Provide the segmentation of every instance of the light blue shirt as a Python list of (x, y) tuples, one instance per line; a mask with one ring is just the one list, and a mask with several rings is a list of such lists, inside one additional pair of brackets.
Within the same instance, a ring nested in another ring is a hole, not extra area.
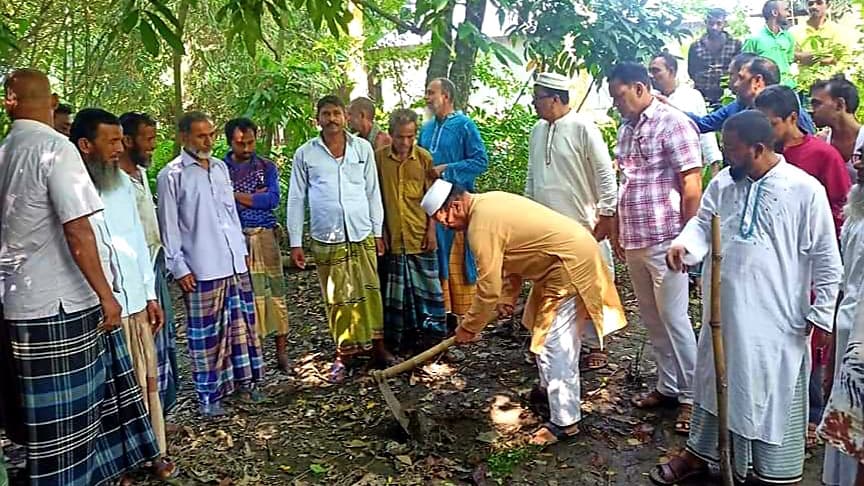
[(325, 243), (355, 242), (364, 241), (371, 233), (376, 237), (382, 237), (383, 219), (383, 210), (373, 149), (369, 142), (346, 132), (347, 141), (344, 156), (341, 161), (334, 157), (319, 136), (310, 140), (297, 150), (293, 160), (287, 206), (287, 225), (291, 247), (301, 247), (302, 243), (305, 203), (308, 196), (311, 216), (310, 230), (313, 240)]
[(105, 210), (90, 217), (100, 244), (100, 253), (107, 250), (108, 263), (110, 274), (106, 271), (106, 279), (113, 284), (115, 296), (122, 307), (122, 313), (124, 317), (140, 312), (145, 309), (148, 300), (156, 300), (155, 280), (148, 247), (138, 213), (134, 187), (128, 175), (120, 170), (119, 176), (122, 181), (118, 187), (108, 191), (99, 191)]
[(181, 155), (164, 167), (157, 177), (158, 205), (158, 215), (168, 270), (176, 280), (192, 272), (198, 281), (214, 280), (248, 272), (245, 259), (248, 253), (236, 208), (232, 184), (226, 163), (211, 156), (208, 169), (203, 168), (198, 161), (184, 150)]

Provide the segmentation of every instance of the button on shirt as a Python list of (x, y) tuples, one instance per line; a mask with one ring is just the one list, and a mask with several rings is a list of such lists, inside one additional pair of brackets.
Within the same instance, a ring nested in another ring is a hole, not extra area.
[(293, 160), (287, 207), (287, 225), (291, 247), (302, 247), (305, 202), (308, 196), (311, 216), (310, 229), (312, 239), (322, 243), (361, 242), (373, 233), (375, 237), (381, 237), (383, 228), (383, 210), (373, 149), (369, 142), (345, 132), (346, 144), (344, 156), (339, 161), (333, 156), (320, 136), (313, 138), (298, 149)]
[(531, 132), (529, 146), (529, 162), (525, 192), (527, 197), (575, 220), (592, 232), (600, 214), (613, 215), (617, 204), (617, 182), (607, 147), (599, 130), (593, 121), (571, 109), (567, 114), (551, 123), (545, 120), (538, 121)]
[(57, 315), (61, 305), (65, 312), (76, 312), (96, 306), (100, 302), (72, 258), (63, 230), (63, 224), (102, 211), (103, 205), (84, 166), (78, 151), (71, 142), (49, 126), (32, 120), (16, 120), (0, 148), (0, 273), (5, 317), (12, 320), (39, 319)]
[(389, 146), (383, 148), (376, 153), (377, 166), (382, 197), (390, 252), (397, 254), (418, 254), (423, 252), (422, 243), (426, 233), (428, 219), (420, 203), (425, 193), (431, 186), (433, 181), (426, 176), (433, 167), (432, 156), (425, 150), (415, 146), (405, 161), (400, 161)]
[(694, 125), (687, 116), (674, 108), (663, 104), (655, 99), (644, 111), (636, 122), (625, 121), (619, 129), (616, 156), (622, 172), (622, 183), (619, 193), (619, 219), (620, 242), (624, 249), (630, 250), (650, 247), (676, 237), (681, 230), (681, 173), (701, 166), (700, 140)]
[(103, 212), (93, 216), (91, 220), (104, 247), (109, 250), (110, 266), (113, 275), (107, 275), (109, 282), (113, 281), (115, 289), (115, 296), (123, 309), (122, 313), (124, 317), (137, 313), (145, 309), (148, 300), (156, 300), (154, 275), (147, 244), (140, 220), (135, 197), (135, 189), (128, 175), (120, 170), (121, 182), (117, 188), (100, 192), (105, 208)]
[(184, 150), (181, 155), (168, 164), (159, 174), (157, 181), (159, 223), (169, 271), (176, 280), (192, 272), (198, 281), (219, 279), (247, 272), (245, 258), (248, 253), (238, 216), (228, 169), (223, 161), (210, 157), (208, 170), (202, 167), (198, 161)]

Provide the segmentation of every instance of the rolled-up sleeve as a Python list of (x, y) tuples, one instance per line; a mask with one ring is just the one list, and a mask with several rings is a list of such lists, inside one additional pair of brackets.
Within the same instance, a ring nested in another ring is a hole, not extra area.
[(62, 224), (87, 216), (100, 211), (104, 208), (101, 198), (97, 192), (78, 152), (71, 143), (59, 144), (54, 154), (54, 161), (48, 174), (46, 183), (50, 201)]

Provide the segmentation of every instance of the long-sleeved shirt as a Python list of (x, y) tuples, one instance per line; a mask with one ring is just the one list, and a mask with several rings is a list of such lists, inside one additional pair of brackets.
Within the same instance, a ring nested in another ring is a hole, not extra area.
[(425, 193), (431, 186), (433, 181), (428, 174), (433, 166), (431, 156), (426, 150), (415, 146), (406, 160), (400, 161), (389, 145), (376, 152), (377, 170), (384, 209), (389, 251), (394, 254), (418, 254), (423, 252), (422, 245), (428, 226), (428, 218), (420, 203)]
[(733, 58), (739, 54), (743, 43), (726, 32), (722, 32), (723, 41), (719, 50), (714, 51), (709, 47), (710, 41), (707, 35), (702, 37), (691, 45), (688, 51), (688, 74), (693, 81), (695, 88), (701, 92), (705, 98), (713, 104), (719, 103), (723, 93), (721, 85), (721, 80)]
[(522, 280), (529, 280), (534, 284), (523, 315), (523, 324), (532, 331), (531, 351), (537, 352), (541, 350), (559, 305), (570, 297), (578, 295), (600, 338), (626, 326), (626, 319), (611, 273), (601, 255), (599, 244), (588, 230), (574, 220), (527, 198), (503, 192), (491, 192), (482, 194), (472, 194), (468, 212), (467, 238), (475, 253), (479, 273), (474, 301), (460, 325), (469, 331), (478, 332), (493, 318), (498, 302), (514, 303), (520, 292)]
[[(721, 131), (726, 120), (733, 115), (748, 109), (748, 107), (737, 100), (735, 100), (705, 116), (700, 116), (693, 113), (686, 113), (696, 124), (701, 133), (705, 133)], [(810, 134), (814, 134), (816, 130), (815, 126), (808, 112), (802, 108), (799, 108), (798, 127), (804, 132)]]
[(343, 157), (338, 159), (330, 152), (320, 135), (312, 139), (296, 150), (293, 160), (287, 204), (287, 226), (291, 248), (302, 247), (302, 242), (305, 204), (308, 197), (311, 219), (310, 226), (311, 238), (322, 243), (361, 242), (371, 234), (378, 238), (382, 237), (384, 215), (373, 148), (369, 142), (346, 132), (346, 144)]
[(525, 191), (527, 197), (575, 220), (589, 230), (593, 230), (599, 215), (614, 215), (617, 205), (617, 183), (610, 155), (600, 132), (594, 122), (571, 109), (567, 114), (551, 123), (545, 120), (539, 120), (532, 130), (529, 143), (529, 160)]
[(229, 170), (235, 193), (251, 193), (252, 207), (246, 207), (237, 202), (239, 219), (243, 228), (253, 228), (258, 227), (273, 228), (277, 225), (274, 210), (278, 207), (280, 199), (279, 174), (275, 164), (254, 154), (248, 162), (242, 163), (235, 162), (231, 151), (223, 158)]
[(147, 175), (147, 170), (143, 167), (138, 167), (140, 178), (130, 177), (135, 191), (138, 211), (145, 237), (149, 250), (152, 264), (155, 265), (157, 256), (162, 248), (161, 238), (155, 206)]
[[(842, 267), (825, 189), (811, 176), (782, 160), (758, 180), (746, 178), (735, 182), (726, 168), (712, 179), (703, 196), (699, 209), (672, 244), (683, 246), (687, 251), (684, 263), (693, 265), (707, 256), (711, 245), (711, 220), (713, 214), (719, 214), (722, 252), (721, 270), (723, 283), (721, 302), (729, 388), (729, 429), (742, 437), (778, 445), (787, 429), (788, 411), (793, 398), (795, 386), (809, 351), (809, 323), (831, 332)], [(694, 378), (695, 403), (712, 413), (716, 413), (715, 381), (710, 326), (704, 326), (699, 341), (699, 357)], [(708, 322), (711, 298), (708, 287), (703, 298), (703, 322)], [(706, 281), (710, 280), (711, 266), (706, 264)]]
[(106, 279), (113, 284), (115, 296), (122, 308), (122, 313), (124, 317), (137, 313), (145, 309), (148, 300), (156, 300), (154, 272), (147, 243), (140, 219), (136, 201), (135, 190), (129, 176), (124, 171), (118, 171), (121, 181), (118, 186), (110, 190), (99, 192), (105, 207), (103, 212), (90, 217), (97, 234), (108, 251), (112, 275), (106, 274)]
[[(707, 115), (707, 109), (705, 100), (701, 93), (693, 88), (679, 85), (668, 97), (669, 103), (674, 107), (686, 113), (692, 113), (699, 116), (703, 116)], [(715, 133), (702, 133), (700, 137), (700, 141), (702, 152), (703, 164), (706, 166), (724, 159), (719, 147)]]
[(177, 279), (192, 273), (198, 281), (214, 280), (248, 272), (245, 259), (248, 253), (237, 212), (228, 168), (223, 161), (210, 157), (209, 168), (205, 169), (197, 160), (185, 151), (159, 172), (157, 183), (159, 220), (168, 271)]

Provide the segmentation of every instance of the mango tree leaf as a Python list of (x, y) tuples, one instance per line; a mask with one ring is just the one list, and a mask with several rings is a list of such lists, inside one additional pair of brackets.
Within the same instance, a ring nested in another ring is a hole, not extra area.
[(182, 54), (184, 53), (184, 47), (182, 42), (178, 35), (168, 27), (168, 25), (157, 15), (151, 12), (145, 12), (150, 21), (162, 37), (175, 52)]
[(158, 56), (160, 49), (160, 43), (150, 23), (143, 21), (139, 23), (139, 30), (142, 42), (147, 52), (154, 56)]
[(139, 9), (134, 9), (129, 11), (123, 19), (120, 26), (122, 33), (129, 34), (137, 25), (139, 21)]
[(150, 0), (150, 2), (159, 13), (172, 24), (173, 24), (175, 28), (179, 29), (180, 25), (178, 20), (167, 6), (160, 0)]

